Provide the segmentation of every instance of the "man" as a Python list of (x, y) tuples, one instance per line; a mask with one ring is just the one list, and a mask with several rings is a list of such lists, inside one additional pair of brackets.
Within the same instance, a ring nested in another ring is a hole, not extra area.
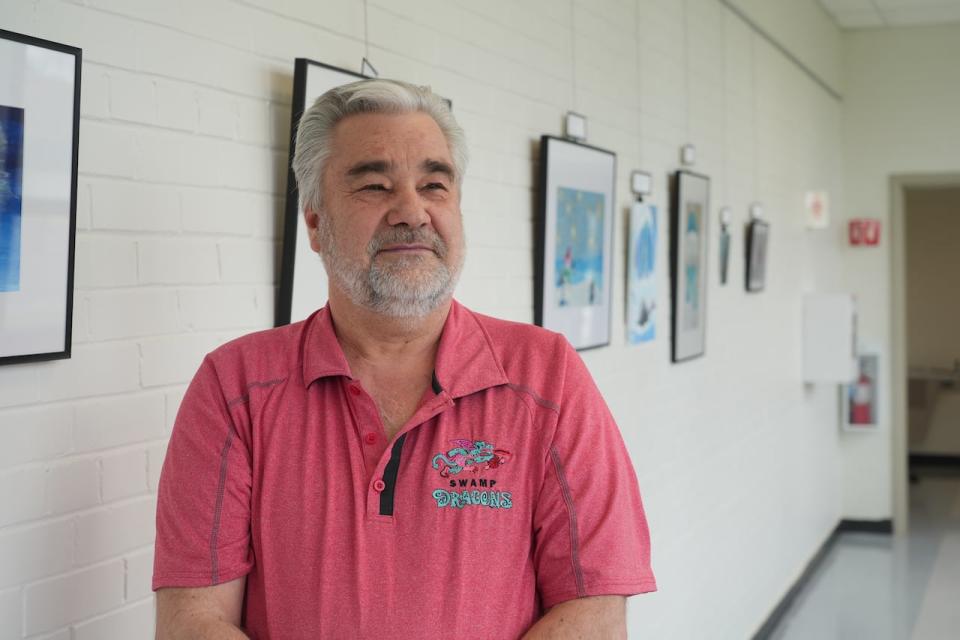
[(294, 168), (312, 248), (322, 256), (329, 279), (329, 303), (305, 321), (239, 338), (208, 354), (184, 397), (160, 481), (154, 580), (160, 638), (608, 638), (625, 636), (625, 596), (656, 589), (649, 565), (649, 538), (635, 474), (618, 430), (580, 358), (560, 334), (475, 314), (451, 299), (466, 253), (459, 205), (466, 158), (464, 138), (445, 103), (423, 87), (371, 79), (325, 93), (303, 116), (298, 130)]

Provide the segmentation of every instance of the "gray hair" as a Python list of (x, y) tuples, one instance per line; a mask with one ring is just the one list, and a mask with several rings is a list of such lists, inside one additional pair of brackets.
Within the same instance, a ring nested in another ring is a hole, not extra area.
[(304, 112), (298, 126), (292, 167), (298, 184), (300, 209), (321, 210), (321, 182), (324, 166), (330, 155), (333, 129), (340, 120), (351, 115), (365, 113), (379, 113), (398, 114), (421, 111), (432, 117), (445, 137), (452, 157), (457, 183), (462, 182), (468, 159), (465, 134), (453, 116), (447, 102), (432, 92), (430, 88), (393, 80), (368, 79), (333, 88), (322, 95)]

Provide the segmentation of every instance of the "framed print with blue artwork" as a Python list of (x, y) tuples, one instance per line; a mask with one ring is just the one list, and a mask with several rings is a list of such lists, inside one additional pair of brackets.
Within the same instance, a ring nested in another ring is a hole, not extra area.
[(542, 136), (540, 155), (540, 209), (536, 239), (535, 323), (564, 334), (576, 349), (585, 349), (609, 345), (611, 332), (612, 254), (616, 157), (612, 152), (550, 136)]
[(672, 362), (679, 362), (703, 355), (705, 351), (706, 317), (708, 224), (709, 216), (709, 178), (687, 171), (677, 171), (672, 192), (671, 238), (672, 348)]
[(81, 50), (0, 29), (0, 364), (68, 358), (71, 350), (74, 238), (76, 222), (77, 164)]
[(658, 232), (658, 219), (656, 206), (637, 201), (631, 208), (629, 226), (627, 297), (627, 341), (631, 344), (653, 341), (656, 335), (656, 309), (657, 305), (656, 284), (656, 252)]

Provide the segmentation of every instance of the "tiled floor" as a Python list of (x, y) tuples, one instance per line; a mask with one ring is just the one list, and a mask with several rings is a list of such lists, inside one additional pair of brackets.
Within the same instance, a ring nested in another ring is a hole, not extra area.
[(770, 638), (783, 640), (960, 640), (960, 472), (929, 470), (918, 473), (919, 481), (910, 486), (911, 533), (906, 537), (872, 534), (843, 533)]

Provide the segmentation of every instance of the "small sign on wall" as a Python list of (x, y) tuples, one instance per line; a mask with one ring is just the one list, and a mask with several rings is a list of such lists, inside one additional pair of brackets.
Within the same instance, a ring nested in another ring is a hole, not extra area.
[(805, 194), (806, 226), (812, 229), (823, 229), (829, 227), (829, 194), (825, 191), (810, 191)]
[(850, 246), (875, 246), (879, 245), (881, 224), (879, 219), (871, 218), (856, 218), (849, 221), (848, 230), (848, 237)]

